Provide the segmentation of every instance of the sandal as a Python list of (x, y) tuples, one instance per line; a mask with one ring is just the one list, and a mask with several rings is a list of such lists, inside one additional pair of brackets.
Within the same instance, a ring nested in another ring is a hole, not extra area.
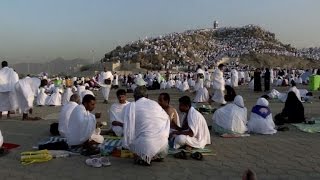
[(199, 152), (195, 152), (191, 154), (191, 157), (196, 160), (200, 160), (199, 161), (203, 160), (203, 155)]
[(143, 160), (139, 158), (135, 158), (134, 160), (134, 164), (144, 166), (151, 166), (151, 164), (149, 164)]
[(174, 157), (178, 159), (182, 159), (187, 160), (187, 156), (185, 151), (181, 151), (179, 152), (174, 154)]

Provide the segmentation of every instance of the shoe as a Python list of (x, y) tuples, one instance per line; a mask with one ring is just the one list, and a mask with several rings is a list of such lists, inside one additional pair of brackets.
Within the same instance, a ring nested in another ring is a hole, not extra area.
[(101, 158), (93, 158), (91, 159), (87, 159), (85, 162), (87, 165), (95, 168), (101, 168), (102, 166), (100, 159)]
[(102, 158), (99, 158), (99, 160), (102, 165), (103, 166), (108, 167), (106, 166), (111, 166), (111, 161), (110, 163), (109, 158), (104, 157), (100, 157)]

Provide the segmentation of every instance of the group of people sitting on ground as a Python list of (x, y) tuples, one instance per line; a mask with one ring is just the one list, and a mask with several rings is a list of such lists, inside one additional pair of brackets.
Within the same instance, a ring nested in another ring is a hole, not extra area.
[(247, 132), (251, 133), (262, 134), (275, 134), (277, 131), (277, 129), (282, 129), (282, 125), (286, 123), (300, 123), (305, 121), (304, 108), (302, 102), (298, 98), (294, 91), (290, 91), (286, 99), (285, 105), (281, 113), (277, 114), (274, 120), (270, 109), (268, 100), (263, 97), (259, 98), (256, 104), (252, 109), (250, 115), (248, 122), (247, 115), (247, 109), (245, 106), (242, 96), (237, 95), (232, 103), (226, 105), (215, 111), (212, 118), (214, 131), (219, 134), (243, 134)]
[[(189, 96), (184, 96), (179, 99), (179, 109), (183, 116), (180, 120), (177, 110), (170, 105), (170, 96), (166, 93), (159, 94), (158, 102), (148, 99), (147, 88), (144, 86), (138, 86), (134, 91), (134, 102), (129, 103), (126, 99), (126, 91), (122, 89), (117, 90), (118, 102), (113, 104), (110, 109), (110, 115), (111, 129), (115, 136), (122, 136), (122, 147), (128, 149), (135, 154), (135, 163), (143, 165), (150, 165), (151, 161), (163, 159), (167, 153), (169, 143), (171, 147), (176, 149), (189, 147), (190, 148), (202, 148), (211, 143), (210, 138), (210, 133), (205, 118), (195, 109), (191, 105), (192, 102)], [(96, 99), (91, 95), (84, 96), (82, 102), (79, 106), (79, 95), (73, 94), (70, 99), (70, 102), (64, 106), (60, 113), (58, 128), (60, 135), (66, 137), (68, 145), (72, 148), (94, 143), (103, 143), (103, 138), (97, 125), (96, 119), (98, 116), (91, 113), (95, 107)]]
[[(134, 91), (134, 102), (128, 103), (125, 90), (121, 89), (117, 91), (118, 102), (113, 104), (110, 109), (110, 120), (112, 133), (116, 136), (122, 137), (122, 147), (130, 150), (136, 155), (135, 160), (136, 164), (149, 165), (154, 160), (161, 160), (167, 153), (168, 145), (175, 149), (184, 148), (202, 148), (211, 143), (209, 129), (206, 121), (202, 114), (192, 107), (190, 97), (184, 96), (179, 99), (179, 109), (182, 115), (180, 118), (176, 109), (170, 105), (170, 96), (166, 93), (161, 93), (158, 98), (158, 102), (148, 99), (147, 88), (144, 86), (138, 86)], [(268, 100), (262, 97), (258, 99), (256, 104), (252, 109), (248, 122), (247, 117), (247, 111), (242, 96), (237, 95), (232, 102), (218, 109), (213, 115), (213, 128), (215, 133), (222, 134), (242, 134), (246, 133), (269, 134), (273, 134), (277, 132), (276, 125), (280, 126), (286, 123), (299, 123), (305, 121), (303, 105), (297, 97), (295, 93), (291, 91), (288, 95), (285, 105), (281, 113), (277, 114), (274, 122)], [(65, 136), (69, 146), (81, 146), (90, 142), (103, 143), (103, 138), (97, 125), (96, 119), (99, 115), (90, 113), (95, 107), (95, 98), (91, 95), (86, 95), (83, 99), (81, 105), (78, 105), (80, 100), (78, 94), (73, 94), (70, 99), (70, 102), (64, 106), (60, 114), (59, 127), (60, 135)]]

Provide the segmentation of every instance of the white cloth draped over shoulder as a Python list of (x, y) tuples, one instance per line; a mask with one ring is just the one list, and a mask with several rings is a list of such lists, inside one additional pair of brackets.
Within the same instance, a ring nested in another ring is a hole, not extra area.
[(21, 79), (16, 83), (15, 87), (19, 108), (23, 113), (28, 113), (29, 109), (31, 109), (33, 106), (34, 99), (40, 85), (41, 80), (37, 78), (33, 78), (27, 77), (23, 79)]
[(179, 89), (180, 91), (184, 92), (190, 89), (189, 85), (188, 84), (187, 80), (185, 80), (181, 85)]
[(76, 145), (80, 145), (82, 144), (91, 138), (91, 136), (95, 133), (96, 125), (96, 120), (95, 115), (94, 115), (88, 111), (87, 111), (83, 105), (77, 105), (71, 113), (68, 125), (67, 142), (69, 146)]
[(36, 103), (38, 106), (45, 106), (47, 104), (47, 100), (48, 96), (45, 92), (45, 88), (41, 87), (40, 86), (38, 93)]
[(77, 88), (77, 92), (80, 97), (82, 92), (83, 91), (85, 90), (85, 86), (83, 85), (78, 85)]
[(60, 93), (60, 89), (59, 87), (55, 87), (54, 92), (53, 90), (53, 95), (52, 93), (50, 97), (49, 95), (47, 102), (47, 105), (56, 106), (61, 106), (62, 104), (61, 100), (62, 98), (61, 94)]
[(202, 87), (204, 88), (200, 88), (196, 93), (196, 95), (194, 99), (194, 102), (200, 103), (204, 102), (208, 102), (209, 100), (209, 93), (206, 87)]
[(113, 76), (111, 72), (112, 71), (103, 72), (105, 71), (101, 72), (98, 80), (98, 84), (102, 87), (106, 87), (111, 85), (109, 85), (105, 84), (105, 79), (110, 79), (112, 83), (113, 77)]
[(223, 77), (223, 72), (221, 70), (217, 69), (216, 69), (213, 74), (213, 82), (212, 86), (214, 90), (214, 93), (212, 97), (212, 100), (219, 103), (224, 104), (227, 102), (224, 99), (225, 81)]
[(211, 144), (210, 133), (205, 119), (202, 114), (192, 107), (189, 110), (187, 117), (188, 126), (192, 131), (194, 136), (192, 137), (184, 135), (179, 135), (175, 137), (175, 139), (174, 148), (177, 149), (182, 145), (181, 141), (186, 144), (194, 148), (204, 148), (207, 144)]
[(212, 85), (213, 89), (224, 90), (225, 88), (225, 81), (223, 77), (223, 72), (221, 70), (217, 69), (214, 72), (212, 78), (213, 76), (213, 81)]
[(58, 129), (61, 136), (66, 137), (66, 135), (68, 131), (68, 127), (70, 116), (75, 107), (79, 105), (75, 102), (73, 102), (71, 101), (64, 105), (61, 110), (59, 116), (59, 122)]
[(127, 102), (123, 104), (118, 103), (114, 103), (110, 108), (110, 123), (112, 127), (113, 132), (118, 136), (122, 136), (123, 132), (123, 127), (118, 126), (114, 126), (113, 127), (112, 122), (117, 121), (123, 123), (124, 123), (125, 111), (125, 107), (130, 103), (128, 102)]
[(233, 132), (242, 134), (246, 132), (247, 130), (246, 123), (247, 125), (247, 109), (245, 108), (243, 99), (241, 96), (237, 95), (235, 98), (233, 103), (225, 105), (225, 106), (215, 111), (213, 115), (213, 123), (225, 129)]
[(124, 129), (123, 146), (128, 148), (148, 163), (150, 163), (153, 157), (161, 151), (168, 147), (168, 140), (170, 128), (170, 121), (168, 115), (157, 102), (146, 98), (140, 98), (137, 102), (132, 102), (126, 107), (124, 121)]
[(72, 90), (69, 86), (68, 89), (67, 87), (62, 97), (62, 105), (63, 105), (67, 104), (70, 100), (70, 98), (73, 94)]
[(5, 68), (0, 69), (0, 112), (7, 111), (15, 110), (19, 107), (18, 106), (15, 89), (15, 85), (18, 81), (19, 79), (18, 75), (13, 69), (8, 67), (3, 67)]
[(0, 69), (0, 92), (8, 92), (13, 91), (16, 83), (18, 82), (19, 78), (17, 73), (11, 68), (7, 67), (4, 67)]
[(238, 71), (234, 69), (232, 70), (231, 71), (231, 86), (234, 87), (238, 87), (239, 78), (238, 73)]
[(259, 113), (262, 114), (262, 115), (260, 115), (254, 112), (251, 112), (250, 116), (250, 120), (248, 122), (248, 130), (250, 133), (265, 134), (274, 134), (278, 131), (276, 130), (275, 129), (275, 124), (273, 120), (272, 114), (270, 111), (270, 114), (265, 117), (261, 116), (263, 115), (263, 113), (268, 113), (268, 109), (269, 103), (265, 98), (259, 98), (256, 104), (258, 106), (260, 106)]

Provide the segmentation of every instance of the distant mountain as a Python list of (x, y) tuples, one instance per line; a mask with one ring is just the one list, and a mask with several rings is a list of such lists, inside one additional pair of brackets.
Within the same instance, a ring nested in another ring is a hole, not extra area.
[(51, 74), (49, 75), (63, 74), (67, 75), (72, 74), (78, 71), (82, 66), (90, 64), (90, 61), (85, 59), (81, 59), (79, 58), (71, 60), (66, 60), (62, 58), (58, 58), (49, 62), (43, 63), (22, 63), (14, 64), (10, 67), (16, 69), (14, 70), (20, 74), (38, 74), (42, 72), (45, 72)]

